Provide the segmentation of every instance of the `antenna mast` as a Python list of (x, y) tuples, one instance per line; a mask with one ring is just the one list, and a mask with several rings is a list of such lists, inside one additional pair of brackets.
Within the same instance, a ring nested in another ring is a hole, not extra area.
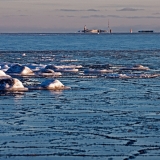
[(109, 18), (108, 20), (108, 33), (110, 29), (109, 22)]
[(108, 21), (108, 33), (112, 33), (112, 30), (110, 29), (109, 22), (109, 18)]

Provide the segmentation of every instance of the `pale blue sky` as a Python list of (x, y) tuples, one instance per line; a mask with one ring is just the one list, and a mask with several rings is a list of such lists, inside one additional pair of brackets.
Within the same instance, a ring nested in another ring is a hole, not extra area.
[(114, 32), (129, 32), (130, 28), (132, 28), (133, 32), (144, 29), (151, 29), (160, 32), (160, 0), (0, 0), (0, 32), (63, 32), (75, 32), (79, 30), (83, 29), (84, 25), (87, 25), (87, 28), (94, 29), (107, 29), (109, 19), (110, 26)]

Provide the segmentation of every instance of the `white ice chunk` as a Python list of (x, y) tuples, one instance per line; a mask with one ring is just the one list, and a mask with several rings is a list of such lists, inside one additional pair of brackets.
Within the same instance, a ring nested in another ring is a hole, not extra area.
[(103, 69), (101, 70), (92, 69), (88, 69), (83, 72), (86, 74), (92, 74), (90, 73), (95, 74), (109, 73), (112, 73), (114, 71), (112, 70)]
[(9, 75), (7, 75), (4, 71), (0, 70), (0, 79), (11, 78)]
[(139, 70), (149, 70), (149, 67), (146, 67), (142, 65), (134, 65), (133, 68)]
[(0, 76), (6, 76), (5, 71), (4, 73), (1, 69), (0, 71)]
[(60, 69), (56, 69), (57, 72), (78, 72), (79, 70), (75, 68), (64, 68)]
[(5, 79), (0, 79), (0, 90), (9, 91), (25, 91), (29, 89), (27, 88), (25, 88), (22, 83), (22, 82), (15, 78), (7, 78)]
[(45, 68), (46, 66), (47, 65), (39, 64), (27, 64), (26, 66), (31, 69), (33, 70), (31, 71), (38, 71)]
[(119, 74), (119, 78), (123, 78), (121, 79), (125, 78), (123, 79), (127, 78), (131, 78), (131, 77), (125, 74)]
[(4, 71), (7, 71), (9, 67), (7, 64), (3, 63), (4, 64), (0, 64), (0, 69)]
[(57, 90), (70, 89), (70, 87), (64, 86), (59, 80), (49, 79), (51, 80), (47, 80), (43, 82), (38, 86), (31, 87), (28, 89), (33, 90)]
[(51, 69), (55, 71), (62, 72), (78, 72), (79, 70), (77, 69), (82, 67), (83, 66), (69, 65), (70, 66), (63, 65), (59, 66), (53, 65), (48, 65), (44, 68), (47, 69)]
[(1, 64), (1, 69), (8, 69), (10, 67), (6, 64), (2, 65)]
[(135, 66), (128, 67), (124, 67), (119, 70), (134, 70), (145, 71), (150, 69), (147, 67), (142, 66), (144, 65), (133, 65)]
[(37, 74), (44, 76), (61, 76), (62, 75), (61, 72), (54, 72), (54, 70), (50, 69), (44, 69), (40, 70), (41, 71)]
[(6, 74), (7, 73), (14, 74), (27, 75), (34, 75), (33, 71), (29, 68), (25, 66), (23, 66), (19, 64), (16, 64), (12, 66), (7, 70)]
[(80, 65), (76, 66), (78, 65), (62, 65), (58, 66), (54, 66), (58, 69), (60, 69), (71, 68), (69, 69), (74, 68), (82, 68), (82, 66)]
[(47, 80), (41, 83), (41, 87), (48, 89), (59, 90), (59, 89), (63, 89), (66, 87), (58, 80)]

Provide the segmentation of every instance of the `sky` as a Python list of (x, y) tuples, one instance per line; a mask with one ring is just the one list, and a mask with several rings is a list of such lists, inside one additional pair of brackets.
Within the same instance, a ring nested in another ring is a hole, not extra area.
[(40, 33), (66, 33), (70, 32), (73, 33), (79, 30), (83, 30), (85, 24), (88, 29), (108, 29), (108, 23), (113, 32), (128, 32), (131, 28), (135, 33), (139, 30), (153, 30), (156, 32), (160, 32), (160, 0), (0, 0), (0, 33), (31, 33), (35, 32)]

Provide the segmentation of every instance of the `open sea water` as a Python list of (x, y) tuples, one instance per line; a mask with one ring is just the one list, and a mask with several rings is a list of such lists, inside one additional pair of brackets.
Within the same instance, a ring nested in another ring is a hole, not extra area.
[[(160, 33), (144, 34), (120, 34), (115, 34), (0, 34), (0, 66), (18, 63), (22, 65), (39, 67), (51, 64), (60, 66), (69, 65), (83, 66), (76, 72), (62, 72), (62, 76), (57, 77), (47, 76), (20, 76), (16, 77), (27, 87), (36, 85), (47, 79), (58, 79), (66, 86), (72, 87), (70, 89), (61, 91), (39, 90), (30, 90), (26, 92), (0, 92), (0, 159), (19, 160), (25, 160), (29, 159), (38, 160), (50, 160), (55, 159), (64, 160), (98, 160), (127, 160), (131, 159), (140, 160), (160, 160)], [(133, 66), (139, 64), (149, 68), (148, 70), (131, 69)], [(108, 68), (114, 72), (111, 73), (99, 72)], [(120, 77), (121, 74), (130, 75), (129, 78)]]

